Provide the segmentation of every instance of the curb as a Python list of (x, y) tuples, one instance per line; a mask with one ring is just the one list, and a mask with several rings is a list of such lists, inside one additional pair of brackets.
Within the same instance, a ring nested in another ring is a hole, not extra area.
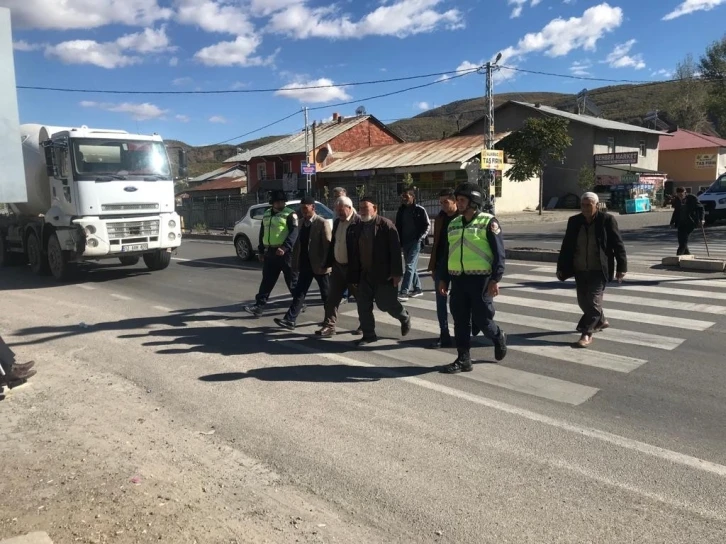
[(184, 239), (191, 240), (204, 240), (233, 242), (233, 235), (217, 234), (202, 234), (182, 233), (182, 242)]
[(662, 265), (667, 267), (678, 268), (689, 270), (709, 272), (723, 272), (726, 267), (726, 261), (715, 259), (698, 259), (689, 255), (687, 256), (674, 256), (666, 257), (662, 259)]

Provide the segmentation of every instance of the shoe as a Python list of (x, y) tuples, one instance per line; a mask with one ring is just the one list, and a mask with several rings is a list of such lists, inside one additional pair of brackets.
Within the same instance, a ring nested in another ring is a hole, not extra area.
[(411, 298), (415, 298), (422, 297), (424, 293), (423, 290), (419, 289), (420, 290), (415, 290), (410, 296)]
[(351, 332), (353, 333), (350, 334), (357, 336), (361, 336), (363, 333), (363, 332), (360, 326), (355, 330)]
[(18, 364), (14, 364), (12, 367), (12, 372), (26, 372), (28, 371), (34, 366), (35, 362), (33, 361), (29, 361), (29, 362)]
[(411, 317), (409, 316), (406, 320), (401, 323), (401, 335), (404, 337), (408, 335), (411, 329)]
[(506, 341), (507, 337), (505, 332), (500, 330), (500, 334), (495, 345), (495, 359), (498, 361), (502, 361), (505, 357), (507, 353), (507, 346)]
[(452, 339), (450, 335), (442, 335), (434, 342), (428, 347), (431, 349), (448, 348), (453, 347), (453, 343)]
[(473, 370), (473, 367), (469, 353), (460, 353), (457, 358), (454, 362), (446, 366), (441, 371), (448, 374), (452, 374), (462, 372), (469, 372)]
[(592, 336), (590, 335), (583, 334), (578, 342), (575, 343), (574, 347), (581, 348), (587, 348), (592, 342)]
[(600, 332), (610, 327), (609, 321), (605, 320), (594, 329), (596, 333), (597, 332)]
[(255, 304), (256, 305), (250, 305), (242, 307), (244, 311), (249, 313), (253, 315), (258, 318), (262, 316), (263, 311), (262, 307), (259, 306)]
[(327, 326), (324, 326), (319, 330), (315, 332), (315, 334), (322, 337), (327, 338), (331, 337), (335, 335), (335, 328), (329, 325), (325, 325)]
[(378, 338), (374, 335), (368, 337), (364, 336), (360, 339), (355, 341), (354, 344), (359, 347), (361, 347), (377, 342)]
[(26, 368), (28, 369), (16, 369), (17, 365), (14, 365), (10, 372), (4, 376), (0, 376), (0, 384), (4, 383), (5, 384), (11, 387), (18, 382), (22, 382), (26, 381), (38, 373), (35, 369)]
[(405, 302), (409, 300), (409, 296), (408, 293), (401, 293), (400, 295), (399, 293), (398, 300), (400, 302)]
[(274, 322), (281, 327), (284, 328), (288, 330), (294, 330), (296, 326), (295, 322), (285, 318), (274, 318)]

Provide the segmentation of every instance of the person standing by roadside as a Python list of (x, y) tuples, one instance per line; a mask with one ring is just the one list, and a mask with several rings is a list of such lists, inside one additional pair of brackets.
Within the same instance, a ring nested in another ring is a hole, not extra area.
[(569, 218), (557, 265), (557, 278), (562, 282), (574, 276), (576, 285), (578, 303), (583, 313), (576, 330), (581, 333), (581, 337), (574, 347), (585, 348), (592, 344), (593, 333), (601, 331), (609, 327), (602, 308), (603, 296), (606, 284), (616, 278), (620, 283), (627, 272), (627, 259), (625, 247), (615, 218), (607, 212), (599, 211), (597, 207), (599, 199), (596, 193), (586, 192), (581, 197), (581, 213)]
[(292, 270), (297, 276), (296, 284), (292, 290), (293, 300), (291, 305), (283, 318), (275, 318), (274, 321), (283, 328), (294, 329), (297, 319), (303, 308), (307, 293), (314, 278), (320, 289), (320, 293), (323, 304), (327, 302), (329, 290), (329, 277), (330, 269), (326, 266), (332, 234), (331, 227), (328, 221), (315, 213), (315, 198), (306, 195), (301, 202), (301, 222), (297, 239), (293, 247), (292, 256)]
[[(453, 344), (449, 330), (448, 317), (448, 296), (440, 293), (438, 287), (440, 280), (438, 269), (446, 264), (448, 257), (448, 240), (447, 233), (450, 222), (459, 215), (453, 189), (443, 189), (439, 194), (440, 211), (434, 222), (434, 239), (428, 269), (431, 273), (436, 289), (436, 307), (441, 336), (429, 347), (434, 348), (451, 348)], [(445, 281), (447, 290), (449, 286)]]
[(397, 297), (397, 290), (403, 274), (401, 256), (401, 248), (399, 236), (395, 226), (390, 220), (378, 215), (376, 201), (371, 197), (365, 197), (360, 200), (360, 221), (353, 228), (353, 247), (358, 250), (350, 253), (349, 282), (356, 287), (356, 296), (359, 316), (363, 337), (355, 343), (360, 347), (377, 341), (373, 311), (374, 301), (380, 310), (386, 312), (401, 323), (401, 335), (406, 336), (411, 330), (411, 318)]
[[(325, 316), (322, 327), (315, 334), (326, 338), (335, 336), (339, 305), (343, 297), (343, 293), (349, 289), (349, 260), (356, 251), (352, 236), (354, 227), (360, 222), (360, 218), (353, 209), (353, 204), (349, 197), (343, 196), (336, 201), (335, 210), (337, 217), (334, 222), (332, 230), (332, 239), (328, 252), (326, 266), (331, 269), (330, 278), (330, 289), (328, 299), (325, 305)], [(361, 334), (360, 327), (353, 334)]]
[(430, 221), (426, 210), (415, 202), (415, 188), (408, 188), (401, 195), (402, 203), (396, 215), (396, 228), (399, 234), (406, 268), (400, 288), (399, 301), (405, 301), (412, 297), (419, 297), (423, 295), (422, 284), (417, 270), (419, 258), (423, 243), (430, 229)]
[(474, 183), (463, 183), (456, 188), (455, 193), (459, 215), (450, 222), (447, 230), (448, 244), (448, 258), (441, 265), (438, 271), (439, 277), (438, 291), (441, 296), (447, 295), (447, 281), (451, 280), (451, 312), (454, 319), (455, 337), (458, 354), (455, 361), (442, 369), (446, 373), (468, 372), (473, 369), (470, 353), (472, 323), (494, 344), (496, 361), (503, 360), (507, 352), (506, 335), (494, 320), (494, 299), (499, 293), (499, 285), (505, 269), (505, 250), (499, 221), (493, 216), (480, 210), (484, 203), (480, 187)]
[(705, 224), (705, 211), (703, 206), (695, 195), (687, 193), (684, 187), (678, 187), (676, 191), (676, 198), (673, 203), (674, 210), (671, 218), (670, 225), (677, 228), (678, 236), (678, 244), (677, 255), (691, 255), (690, 251), (688, 247), (689, 239), (692, 232), (697, 228)]
[(292, 292), (295, 282), (291, 264), (292, 250), (298, 235), (298, 217), (292, 208), (286, 206), (286, 197), (284, 192), (279, 190), (272, 193), (270, 201), (271, 207), (264, 213), (259, 238), (259, 258), (263, 263), (262, 279), (255, 304), (246, 306), (242, 309), (256, 317), (260, 317), (270, 295), (282, 271), (288, 289)]

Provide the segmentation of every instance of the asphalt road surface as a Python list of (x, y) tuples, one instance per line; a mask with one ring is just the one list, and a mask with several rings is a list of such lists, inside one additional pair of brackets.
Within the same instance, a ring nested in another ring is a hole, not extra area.
[[(571, 349), (579, 312), (572, 283), (556, 283), (552, 265), (509, 261), (501, 295), (496, 301), (498, 322), (509, 333), (510, 351), (504, 362), (495, 365), (492, 348), (484, 341), (472, 352), (477, 364), (471, 373), (449, 377), (438, 370), (455, 359), (455, 350), (425, 349), (438, 332), (431, 278), (424, 275), (425, 295), (406, 304), (413, 317), (412, 334), (401, 340), (398, 323), (377, 311), (379, 343), (361, 350), (352, 345), (357, 319), (354, 304), (343, 304), (339, 335), (326, 341), (313, 336), (323, 312), (314, 292), (295, 332), (278, 330), (271, 318), (282, 315), (290, 301), (281, 279), (264, 316), (258, 320), (241, 312), (241, 304), (251, 301), (261, 280), (259, 263), (239, 263), (230, 244), (186, 241), (168, 270), (151, 274), (142, 267), (94, 266), (77, 285), (58, 286), (14, 268), (0, 273), (3, 304), (42, 303), (64, 310), (28, 317), (11, 332), (16, 350), (75, 339), (93, 353), (99, 369), (144, 385), (179, 420), (214, 426), (217, 438), (324, 500), (362, 528), (359, 541), (480, 543), (611, 542), (726, 543), (726, 280), (723, 275), (695, 275), (649, 270), (640, 262), (622, 285), (608, 287), (604, 304), (612, 327), (597, 335), (590, 350)], [(539, 237), (558, 241), (564, 224), (538, 225)], [(506, 231), (516, 242), (533, 239), (523, 225)], [(661, 247), (664, 235), (640, 242), (637, 247)], [(369, 537), (364, 528), (386, 535), (384, 540)]]

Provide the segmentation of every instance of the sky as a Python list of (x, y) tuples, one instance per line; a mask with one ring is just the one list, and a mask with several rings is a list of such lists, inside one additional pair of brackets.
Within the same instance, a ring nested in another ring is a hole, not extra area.
[[(575, 93), (609, 84), (584, 78), (640, 82), (671, 79), (675, 65), (691, 52), (697, 60), (709, 44), (723, 37), (726, 0), (342, 0), (334, 3), (317, 0), (0, 0), (0, 6), (11, 9), (17, 85), (93, 91), (80, 93), (18, 88), (21, 122), (120, 129), (181, 140), (193, 145), (234, 144), (261, 136), (296, 132), (304, 127), (303, 107), (309, 108), (309, 122), (330, 119), (334, 112), (352, 116), (359, 105), (387, 124), (451, 102), (484, 95), (485, 79), (476, 68), (502, 54), (494, 82), (494, 93), (536, 91)], [(422, 78), (341, 87), (336, 85), (429, 75)], [(224, 94), (145, 94), (149, 92), (175, 92), (244, 91)], [(103, 93), (98, 91), (140, 91), (144, 94)]]

